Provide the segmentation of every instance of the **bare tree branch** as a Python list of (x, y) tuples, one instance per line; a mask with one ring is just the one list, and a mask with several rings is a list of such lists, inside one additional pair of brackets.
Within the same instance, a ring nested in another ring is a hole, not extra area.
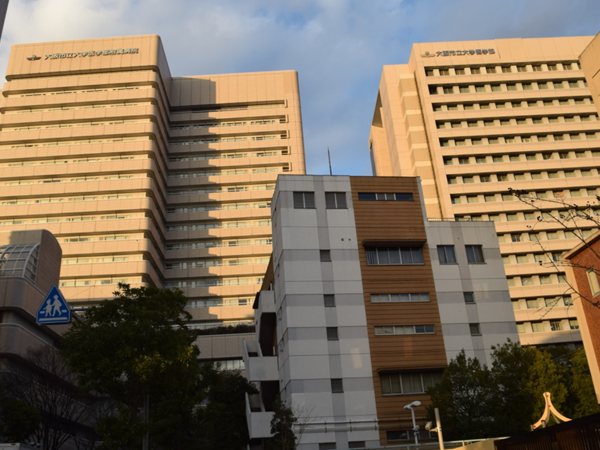
[[(93, 431), (95, 420), (95, 414), (92, 397), (83, 394), (77, 387), (77, 378), (68, 368), (56, 350), (48, 345), (29, 349), (25, 358), (25, 364), (9, 366), (3, 376), (3, 380), (9, 395), (20, 400), (37, 409), (42, 417), (42, 423), (35, 435), (35, 440), (42, 443), (47, 450), (58, 450), (69, 440), (94, 442), (95, 438)], [(79, 446), (78, 448), (92, 448)]]

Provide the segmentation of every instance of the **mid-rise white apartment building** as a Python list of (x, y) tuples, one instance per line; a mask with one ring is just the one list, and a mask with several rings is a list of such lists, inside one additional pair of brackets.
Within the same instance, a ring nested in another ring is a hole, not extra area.
[(254, 448), (259, 449), (269, 435), (274, 401), (278, 395), (300, 418), (296, 428), (302, 450), (319, 450), (375, 447), (415, 442), (411, 414), (404, 406), (418, 400), (423, 404), (414, 410), (422, 439), (437, 439), (424, 430), (427, 405), (431, 404), (425, 389), (439, 381), (448, 362), (464, 349), (467, 355), (490, 365), (491, 347), (518, 337), (493, 223), (476, 222), (430, 222), (425, 219), (419, 180), (413, 177), (279, 176), (273, 201), (273, 256), (262, 287), (256, 298), (256, 341), (244, 343), (244, 356), (247, 378), (259, 385), (259, 393), (247, 397), (247, 420)]

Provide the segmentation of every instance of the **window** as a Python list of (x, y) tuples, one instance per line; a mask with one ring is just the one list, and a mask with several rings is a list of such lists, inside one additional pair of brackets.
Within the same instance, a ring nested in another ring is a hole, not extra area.
[(320, 443), (319, 446), (319, 450), (335, 450), (336, 448), (336, 444), (334, 443)]
[(469, 264), (480, 264), (485, 262), (483, 256), (482, 245), (466, 245), (465, 247), (467, 255), (467, 259)]
[(349, 441), (348, 445), (349, 449), (353, 449), (366, 448), (366, 442), (364, 441)]
[(413, 193), (358, 193), (358, 200), (376, 200), (399, 201), (413, 201)]
[(441, 371), (424, 371), (422, 372), (402, 372), (384, 373), (380, 374), (381, 387), (383, 395), (422, 393), (426, 392), (428, 388), (437, 384), (441, 381), (442, 375)]
[(591, 292), (593, 296), (597, 296), (600, 292), (600, 285), (597, 274), (594, 268), (589, 268), (586, 272), (587, 277)]
[(323, 262), (331, 262), (331, 251), (329, 250), (320, 250), (320, 261)]
[(327, 307), (334, 307), (336, 306), (335, 301), (335, 296), (332, 294), (327, 294), (325, 295), (324, 296), (324, 306)]
[(454, 264), (457, 262), (453, 245), (444, 245), (442, 246), (437, 246), (438, 257), (440, 264)]
[(545, 331), (543, 322), (533, 322), (531, 323), (532, 327), (532, 331), (535, 332), (543, 332)]
[(314, 196), (314, 192), (293, 192), (294, 209), (314, 209), (315, 207)]
[(481, 335), (480, 324), (478, 323), (470, 323), (469, 326), (469, 328), (471, 336), (479, 336)]
[(538, 307), (538, 303), (537, 299), (530, 299), (526, 300), (526, 305), (528, 309), (535, 309)]
[(365, 247), (367, 265), (400, 265), (423, 264), (423, 256), (421, 248), (408, 247), (404, 248), (392, 247)]
[(370, 298), (372, 303), (378, 303), (401, 302), (429, 302), (430, 298), (428, 293), (403, 293), (401, 294), (371, 294)]
[(464, 292), (463, 294), (464, 298), (464, 302), (468, 304), (472, 304), (475, 303), (474, 293), (472, 292)]
[(400, 326), (375, 326), (374, 331), (375, 335), (402, 335), (425, 334), (435, 334), (434, 325), (414, 325), (404, 326), (398, 325)]
[(336, 327), (327, 327), (326, 330), (327, 340), (330, 341), (335, 341), (339, 340), (338, 332), (338, 328)]
[(331, 387), (332, 393), (342, 393), (344, 392), (343, 385), (343, 380), (341, 379), (331, 379)]
[(326, 208), (329, 209), (347, 209), (346, 198), (346, 192), (325, 192)]
[(557, 320), (555, 321), (550, 321), (550, 325), (551, 331), (561, 331), (562, 329), (561, 321)]
[(576, 319), (570, 319), (569, 322), (569, 326), (571, 330), (578, 330), (579, 328), (578, 320)]

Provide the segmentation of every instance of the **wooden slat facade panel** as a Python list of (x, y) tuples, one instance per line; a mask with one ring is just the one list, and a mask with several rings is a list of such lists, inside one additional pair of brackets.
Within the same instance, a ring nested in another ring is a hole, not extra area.
[[(415, 409), (419, 424), (425, 420), (425, 406), (429, 404), (428, 396), (422, 394), (382, 395), (380, 373), (387, 371), (400, 371), (441, 369), (446, 366), (446, 357), (429, 252), (426, 242), (426, 234), (418, 187), (416, 179), (407, 177), (352, 177), (351, 182), (361, 268), (377, 409), (380, 423), (380, 437), (382, 445), (387, 445), (386, 430), (412, 430), (411, 413), (402, 407), (418, 399), (424, 405)], [(422, 245), (424, 265), (366, 265), (365, 243), (395, 246)], [(435, 335), (395, 335), (375, 336), (374, 327), (388, 325), (434, 325)], [(371, 303), (370, 294), (380, 294), (403, 293), (429, 293), (430, 302), (418, 303)], [(413, 193), (413, 201), (358, 201), (358, 192), (363, 193)]]

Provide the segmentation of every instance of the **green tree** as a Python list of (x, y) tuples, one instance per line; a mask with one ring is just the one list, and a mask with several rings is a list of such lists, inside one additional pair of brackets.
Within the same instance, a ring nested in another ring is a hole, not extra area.
[(0, 401), (0, 434), (4, 442), (23, 442), (37, 430), (41, 421), (41, 417), (37, 409), (17, 399), (4, 397)]
[(535, 347), (525, 347), (509, 340), (501, 346), (493, 347), (491, 372), (494, 390), (490, 407), (493, 411), (495, 436), (512, 435), (528, 431), (531, 424), (535, 423), (542, 415), (545, 407), (544, 392), (551, 392), (553, 404), (559, 411), (568, 396), (564, 378), (564, 373), (561, 369), (552, 359), (551, 354)]
[(293, 427), (297, 420), (292, 411), (292, 409), (286, 406), (278, 396), (273, 405), (274, 414), (270, 424), (272, 436), (267, 443), (268, 450), (295, 450), (297, 447), (297, 439), (293, 431)]
[(444, 430), (444, 437), (450, 439), (463, 439), (507, 436), (526, 432), (542, 415), (545, 405), (543, 392), (551, 392), (553, 405), (560, 411), (569, 396), (565, 375), (567, 371), (553, 360), (550, 353), (534, 347), (524, 347), (509, 340), (505, 343), (492, 349), (492, 368), (482, 367), (476, 358), (467, 358), (464, 351), (451, 361), (440, 383), (428, 390), (432, 401), (429, 411), (430, 418), (433, 418), (433, 409), (438, 406)]
[[(108, 300), (88, 309), (80, 321), (75, 321), (70, 329), (63, 337), (63, 356), (73, 371), (77, 373), (80, 385), (89, 391), (105, 395), (115, 403), (111, 413), (100, 420), (98, 432), (103, 436), (105, 448), (139, 449), (144, 433), (151, 429), (152, 448), (190, 448), (191, 431), (186, 427), (193, 421), (194, 411), (204, 396), (200, 366), (197, 362), (198, 350), (194, 344), (195, 334), (186, 325), (192, 316), (185, 310), (187, 300), (181, 291), (151, 287), (131, 288), (127, 285), (120, 285), (113, 300)], [(149, 425), (145, 424), (141, 412), (147, 395), (150, 404)]]
[(486, 367), (481, 365), (477, 358), (468, 358), (463, 350), (450, 362), (440, 383), (430, 388), (427, 393), (431, 396), (432, 404), (428, 409), (429, 417), (434, 418), (433, 411), (435, 407), (439, 408), (441, 421), (444, 431), (444, 438), (448, 440), (478, 438), (490, 435), (491, 419), (490, 409), (491, 381), (490, 373)]
[(561, 359), (560, 364), (565, 374), (565, 383), (568, 388), (568, 399), (563, 411), (559, 411), (572, 419), (594, 414), (600, 412), (600, 406), (597, 400), (586, 355), (583, 348), (580, 348), (575, 351), (571, 352)]
[(207, 399), (206, 405), (198, 411), (198, 422), (197, 429), (200, 435), (201, 449), (206, 450), (219, 450), (223, 449), (240, 450), (249, 444), (249, 438), (245, 410), (245, 395), (258, 392), (239, 371), (220, 371), (208, 364), (202, 367)]
[(508, 340), (505, 344), (493, 348), (491, 369), (493, 382), (493, 389), (491, 395), (492, 403), (488, 405), (494, 418), (495, 427), (491, 435), (500, 436), (514, 435), (529, 430), (530, 424), (538, 420), (533, 418), (533, 399), (531, 393), (526, 390), (525, 382), (528, 378), (529, 370), (533, 362), (534, 354), (524, 350), (520, 344)]

